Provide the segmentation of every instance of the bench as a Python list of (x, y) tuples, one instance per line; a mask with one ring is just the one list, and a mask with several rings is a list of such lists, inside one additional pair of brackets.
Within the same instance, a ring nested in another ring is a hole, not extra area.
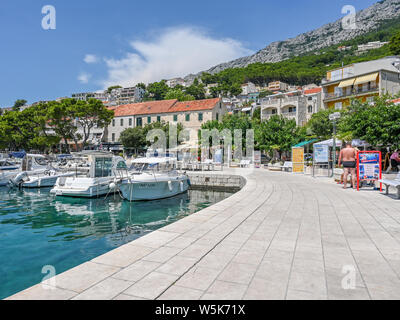
[(393, 187), (397, 188), (397, 198), (400, 199), (400, 172), (394, 180), (384, 179), (377, 181), (385, 185), (386, 189), (386, 195), (390, 194), (389, 193), (389, 187)]
[(293, 169), (293, 163), (291, 162), (284, 162), (284, 165), (282, 166), (282, 170), (287, 171), (289, 171)]

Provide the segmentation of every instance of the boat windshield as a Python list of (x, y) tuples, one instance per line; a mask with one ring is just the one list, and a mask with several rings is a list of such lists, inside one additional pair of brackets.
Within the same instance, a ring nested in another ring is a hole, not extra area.
[(112, 158), (98, 157), (96, 157), (95, 162), (95, 177), (107, 177), (112, 176), (112, 167), (113, 165)]

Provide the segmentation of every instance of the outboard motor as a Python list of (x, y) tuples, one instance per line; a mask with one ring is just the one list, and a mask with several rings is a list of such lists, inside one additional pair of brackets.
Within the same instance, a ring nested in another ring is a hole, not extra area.
[(19, 173), (18, 175), (11, 179), (10, 180), (10, 184), (13, 186), (18, 186), (20, 188), (23, 182), (28, 180), (28, 175), (26, 171)]

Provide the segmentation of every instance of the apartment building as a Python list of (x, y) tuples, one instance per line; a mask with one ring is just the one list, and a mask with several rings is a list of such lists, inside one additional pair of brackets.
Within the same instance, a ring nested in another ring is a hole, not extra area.
[(374, 97), (383, 93), (397, 94), (400, 90), (400, 73), (399, 69), (400, 63), (400, 58), (391, 56), (376, 60), (354, 64), (329, 71), (327, 73), (326, 79), (322, 79), (323, 97), (323, 101), (325, 108), (329, 108), (342, 109), (350, 104), (351, 99), (356, 98), (364, 102), (368, 101), (372, 101)]
[(121, 134), (126, 128), (140, 127), (158, 121), (162, 121), (172, 123), (181, 123), (184, 128), (192, 129), (198, 131), (202, 124), (210, 120), (220, 120), (227, 111), (227, 109), (220, 98), (210, 99), (192, 101), (188, 101), (180, 102), (175, 99), (171, 100), (153, 101), (124, 105), (119, 106), (114, 109), (115, 116), (111, 123), (107, 129), (107, 142), (117, 145)]
[(358, 53), (362, 53), (373, 49), (378, 49), (387, 44), (389, 43), (387, 42), (375, 41), (373, 42), (369, 42), (366, 44), (358, 45), (358, 49), (357, 51)]
[(137, 87), (117, 88), (112, 90), (108, 97), (109, 104), (113, 106), (128, 104), (135, 103), (142, 101), (145, 93), (145, 90), (141, 88), (136, 86)]
[(241, 85), (242, 91), (241, 95), (244, 96), (246, 96), (252, 93), (256, 93), (257, 91), (257, 89), (254, 83), (249, 82)]
[(297, 90), (285, 93), (280, 93), (269, 96), (261, 100), (261, 119), (265, 121), (269, 120), (274, 115), (281, 115), (288, 119), (294, 119), (297, 125), (304, 126), (314, 113), (318, 112), (322, 107), (322, 87), (304, 90)]
[(276, 91), (287, 91), (289, 87), (289, 85), (283, 82), (279, 81), (273, 81), (275, 82), (270, 82), (268, 85), (268, 90), (271, 91), (275, 92)]

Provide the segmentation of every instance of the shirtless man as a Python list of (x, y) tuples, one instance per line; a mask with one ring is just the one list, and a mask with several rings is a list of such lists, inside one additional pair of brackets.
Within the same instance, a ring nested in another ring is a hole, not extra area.
[(338, 164), (340, 167), (341, 163), (343, 163), (344, 173), (344, 178), (343, 176), (344, 183), (344, 187), (342, 188), (346, 189), (347, 187), (347, 182), (348, 174), (350, 173), (352, 177), (352, 187), (355, 188), (356, 184), (356, 163), (357, 153), (356, 151), (352, 146), (350, 142), (346, 144), (346, 148), (342, 149), (340, 153), (339, 158)]

